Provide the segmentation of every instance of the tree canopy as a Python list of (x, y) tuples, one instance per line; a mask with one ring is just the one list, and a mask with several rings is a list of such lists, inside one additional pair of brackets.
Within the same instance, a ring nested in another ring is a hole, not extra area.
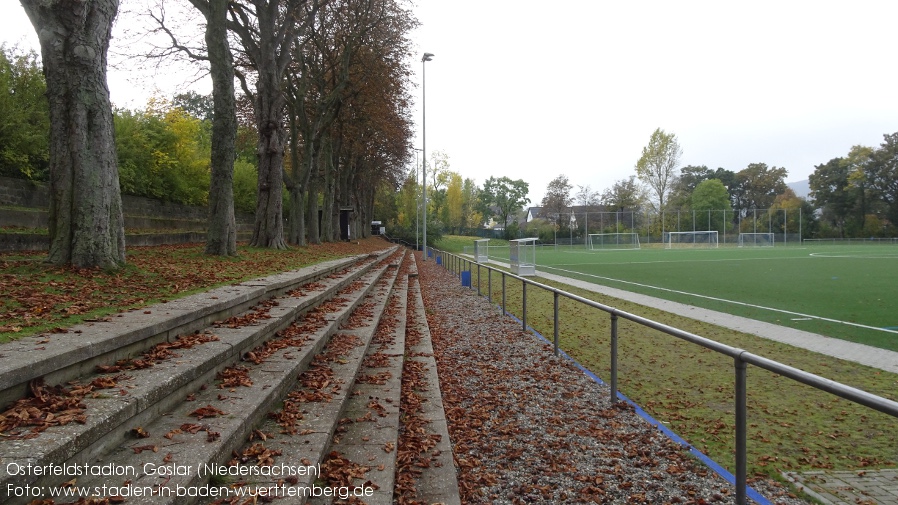
[(38, 56), (35, 52), (21, 52), (16, 47), (10, 48), (3, 45), (0, 49), (0, 118), (0, 169), (0, 175), (33, 180), (47, 180), (49, 166), (49, 111), (47, 101), (45, 97), (46, 87)]
[(730, 210), (731, 207), (729, 194), (721, 181), (717, 179), (702, 180), (691, 194), (691, 206), (693, 210), (701, 211), (712, 210)]
[(504, 228), (508, 228), (510, 215), (523, 209), (530, 201), (527, 195), (529, 191), (529, 184), (523, 180), (513, 180), (504, 176), (499, 178), (491, 177), (484, 182), (480, 197), (482, 203), (492, 209), (492, 213), (500, 218)]
[(573, 198), (571, 194), (573, 187), (566, 175), (562, 174), (551, 181), (549, 183), (541, 203), (543, 208), (544, 215), (548, 216), (555, 220), (556, 226), (570, 221), (570, 208), (573, 202)]
[(635, 175), (629, 178), (618, 180), (602, 194), (601, 199), (602, 204), (608, 207), (620, 210), (629, 209), (634, 210), (640, 208), (645, 200), (642, 187), (637, 183)]
[(777, 195), (781, 194), (786, 190), (785, 178), (788, 172), (785, 168), (769, 167), (764, 163), (753, 163), (736, 174), (737, 188), (734, 196), (737, 209), (766, 209), (770, 207)]
[(651, 135), (648, 145), (642, 149), (642, 154), (636, 164), (636, 176), (653, 191), (659, 210), (664, 210), (668, 195), (677, 178), (682, 151), (675, 134), (666, 132), (658, 127)]

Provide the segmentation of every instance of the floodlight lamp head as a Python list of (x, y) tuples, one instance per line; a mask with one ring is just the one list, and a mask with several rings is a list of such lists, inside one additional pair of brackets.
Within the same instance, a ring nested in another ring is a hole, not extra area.
[(434, 54), (430, 53), (424, 53), (422, 58), (422, 62), (429, 61), (431, 61)]

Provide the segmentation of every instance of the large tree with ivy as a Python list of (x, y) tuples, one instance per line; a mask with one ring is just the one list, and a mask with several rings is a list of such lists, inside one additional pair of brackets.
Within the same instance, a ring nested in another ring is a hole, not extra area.
[(122, 211), (114, 135), (113, 117), (106, 76), (107, 58), (112, 24), (119, 6), (119, 0), (94, 0), (86, 2), (74, 2), (59, 0), (20, 0), (39, 37), (50, 115), (50, 162), (49, 166), (50, 196), (49, 220), (50, 246), (48, 261), (55, 264), (70, 264), (77, 267), (117, 268), (125, 263), (124, 221)]

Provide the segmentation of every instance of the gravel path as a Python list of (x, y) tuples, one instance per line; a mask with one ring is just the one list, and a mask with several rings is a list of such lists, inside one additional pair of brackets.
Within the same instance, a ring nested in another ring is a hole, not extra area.
[[(473, 291), (461, 288), (457, 278), (432, 261), (422, 263), (419, 259), (418, 266), (449, 428), (456, 460), (463, 504), (679, 503), (684, 504), (735, 503), (734, 488), (633, 412), (626, 404), (610, 405), (608, 387), (594, 382), (569, 362), (553, 355), (551, 347), (526, 332)], [(807, 504), (769, 481), (752, 483), (772, 503), (787, 505)]]

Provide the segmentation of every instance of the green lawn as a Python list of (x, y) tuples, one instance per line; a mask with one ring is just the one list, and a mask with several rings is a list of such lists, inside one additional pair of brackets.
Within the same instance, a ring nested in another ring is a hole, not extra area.
[[(557, 274), (692, 305), (898, 351), (898, 245), (827, 245), (799, 247), (743, 248), (721, 246), (716, 249), (676, 249), (644, 248), (640, 250), (589, 251), (581, 246), (537, 247), (536, 256), (537, 271)], [(505, 246), (490, 249), (491, 258), (507, 262), (509, 252)]]

